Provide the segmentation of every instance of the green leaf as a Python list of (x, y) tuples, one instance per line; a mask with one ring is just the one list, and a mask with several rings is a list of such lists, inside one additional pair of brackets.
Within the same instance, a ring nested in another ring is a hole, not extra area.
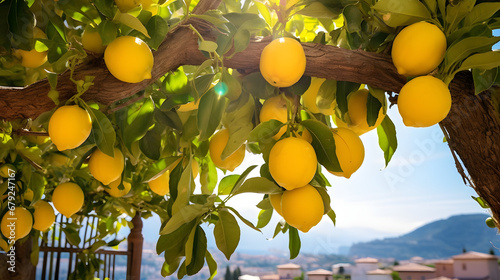
[(490, 88), (495, 82), (498, 76), (498, 69), (500, 68), (496, 67), (498, 68), (493, 68), (489, 70), (483, 71), (481, 71), (477, 69), (473, 69), (472, 72), (473, 76), (475, 93), (476, 95)]
[(471, 55), (475, 53), (481, 53), (485, 52), (490, 51), (493, 45), (500, 41), (500, 38), (496, 37), (491, 37), (491, 38), (480, 36), (474, 36), (470, 37), (467, 37), (461, 40), (454, 42), (447, 50), (445, 54), (444, 62), (449, 68), (453, 65), (462, 61)]
[(289, 243), (290, 259), (293, 259), (297, 257), (300, 252), (301, 244), (300, 237), (297, 229), (293, 227), (289, 227), (288, 231), (289, 233)]
[[(194, 233), (192, 243), (190, 239), (188, 239), (188, 243), (186, 245), (186, 257), (185, 261), (186, 265), (186, 274), (190, 276), (195, 274), (199, 272), (203, 268), (205, 257), (207, 250), (207, 240), (206, 235), (202, 227), (198, 225), (194, 230)], [(190, 248), (192, 252), (188, 252), (188, 248)], [(188, 261), (188, 254), (191, 256)], [(187, 245), (191, 243), (192, 245)]]
[(220, 10), (209, 10), (202, 15), (192, 14), (189, 16), (202, 19), (207, 21), (211, 23), (217, 27), (225, 31), (228, 31), (226, 24), (228, 21), (222, 14)]
[(242, 103), (235, 106), (230, 106), (235, 103), (231, 101), (226, 111), (228, 112), (224, 115), (223, 122), (224, 126), (229, 130), (229, 138), (227, 143), (223, 150), (221, 155), (221, 159), (225, 159), (239, 149), (246, 141), (249, 134), (253, 128), (253, 124), (252, 119), (254, 115), (255, 111), (255, 104), (253, 98), (248, 98), (246, 102), (240, 102)]
[(172, 168), (173, 168), (174, 164), (177, 165), (179, 160), (182, 157), (178, 156), (173, 156), (171, 157), (163, 158), (151, 164), (148, 168), (146, 172), (143, 177), (143, 183), (146, 183), (158, 177), (168, 170)]
[(96, 30), (100, 33), (99, 34), (102, 39), (102, 43), (103, 45), (107, 45), (110, 43), (117, 37), (118, 31), (116, 24), (108, 20), (103, 20), (99, 25)]
[(10, 41), (13, 48), (27, 50), (31, 50), (33, 46), (33, 29), (35, 25), (35, 19), (34, 15), (30, 10), (25, 0), (13, 0), (10, 5), (10, 9), (8, 15), (8, 24), (12, 37)]
[(262, 228), (266, 226), (270, 221), (273, 213), (273, 209), (263, 209), (259, 212), (258, 216), (258, 219), (256, 227), (258, 228)]
[(471, 12), (475, 4), (476, 0), (463, 0), (456, 3), (451, 3), (447, 5), (445, 19), (448, 24), (446, 32), (448, 34), (454, 31), (465, 16)]
[(168, 32), (168, 25), (166, 21), (161, 17), (157, 15), (151, 17), (147, 23), (146, 27), (148, 34), (152, 37), (146, 40), (146, 41), (149, 46), (155, 50), (159, 49), (158, 48), (165, 38), (165, 37)]
[(490, 207), (486, 201), (482, 198), (481, 197), (477, 197), (471, 196), (482, 208), (486, 209), (490, 208)]
[(313, 139), (312, 146), (314, 147), (319, 163), (324, 166), (327, 170), (337, 172), (343, 171), (342, 170), (336, 154), (336, 148), (335, 143), (331, 129), (320, 121), (310, 119), (301, 122), (302, 125), (308, 129), (311, 134)]
[(183, 127), (182, 122), (178, 114), (172, 111), (163, 111), (159, 109), (155, 108), (154, 113), (154, 120), (158, 122), (159, 124), (175, 129), (179, 131), (182, 131)]
[(261, 232), (261, 230), (257, 227), (253, 225), (250, 221), (246, 219), (235, 209), (231, 207), (227, 206), (225, 207), (230, 210), (243, 222), (248, 226), (253, 229), (259, 232)]
[(214, 229), (214, 235), (217, 247), (225, 256), (229, 260), (231, 255), (235, 250), (238, 245), (240, 238), (240, 228), (234, 216), (225, 209), (221, 209), (218, 213), (219, 215), (219, 219), (216, 223)]
[(144, 137), (139, 140), (139, 146), (143, 154), (147, 157), (153, 160), (159, 160), (161, 155), (161, 134), (163, 130), (158, 124), (153, 129), (149, 130), (144, 136)]
[(89, 112), (92, 120), (92, 136), (97, 147), (104, 153), (110, 156), (114, 156), (114, 147), (116, 138), (116, 134), (113, 126), (110, 120), (100, 111), (96, 109), (89, 107), (91, 108)]
[(335, 102), (336, 98), (337, 88), (337, 81), (335, 80), (325, 80), (321, 85), (318, 91), (316, 102), (319, 109), (328, 109), (330, 108), (332, 103)]
[(330, 209), (330, 210), (327, 214), (329, 218), (330, 218), (334, 225), (335, 227), (336, 221), (336, 215), (333, 209)]
[(226, 96), (231, 101), (235, 100), (239, 98), (242, 92), (242, 88), (240, 83), (233, 75), (228, 72), (226, 68), (223, 71), (221, 81), (225, 84), (227, 88), (227, 92), (222, 95)]
[(208, 266), (210, 274), (210, 278), (209, 276), (208, 280), (213, 280), (213, 279), (217, 273), (217, 263), (214, 259), (210, 252), (207, 250), (205, 254), (206, 262)]
[(114, 22), (118, 22), (123, 24), (127, 26), (140, 32), (148, 38), (151, 39), (150, 34), (149, 36), (148, 31), (146, 28), (138, 18), (128, 13), (121, 13), (118, 9), (113, 19)]
[(366, 103), (367, 109), (367, 124), (370, 126), (374, 126), (378, 118), (379, 113), (382, 108), (382, 104), (379, 99), (372, 95), (371, 90), (367, 98), (367, 105)]
[(198, 118), (198, 128), (200, 132), (200, 140), (202, 141), (208, 139), (215, 131), (220, 124), (225, 108), (227, 104), (227, 98), (226, 98), (215, 93), (214, 89), (210, 89), (206, 94), (201, 97), (197, 116)]
[(483, 53), (475, 54), (465, 59), (459, 68), (455, 73), (465, 70), (475, 69), (482, 70), (488, 70), (500, 66), (500, 51), (490, 51)]
[[(192, 167), (189, 163), (182, 173), (179, 182), (175, 184), (175, 181), (170, 181), (171, 198), (175, 199), (172, 208), (172, 213), (175, 215), (178, 211), (182, 212), (181, 209), (189, 204), (189, 200), (190, 196), (193, 192), (195, 186), (192, 174)], [(175, 197), (172, 190), (176, 191), (177, 195)], [(181, 168), (181, 163), (177, 167)]]
[(338, 107), (341, 112), (342, 116), (343, 115), (348, 111), (348, 95), (352, 92), (359, 89), (360, 85), (361, 84), (351, 82), (343, 81), (337, 81), (336, 94), (336, 100)]
[(329, 18), (329, 19), (338, 17), (338, 14), (333, 13), (333, 12), (320, 2), (313, 2), (298, 11), (297, 10), (297, 14), (305, 15), (306, 16), (317, 18)]
[(0, 34), (3, 34), (3, 36), (0, 36), (0, 47), (2, 47), (6, 49), (11, 49), (11, 44), (10, 37), (12, 34), (10, 31), (9, 18), (9, 14), (11, 6), (14, 1), (15, 0), (7, 0), (5, 1), (0, 1)]
[(271, 85), (265, 80), (260, 72), (255, 72), (250, 74), (243, 77), (241, 81), (243, 90), (260, 99), (267, 99), (274, 96), (275, 87)]
[(382, 0), (377, 2), (372, 8), (383, 14), (389, 14), (390, 18), (386, 22), (389, 26), (394, 27), (401, 25), (407, 25), (418, 21), (431, 19), (431, 15), (424, 4), (417, 0), (408, 0), (404, 1), (396, 0)]
[(98, 10), (104, 15), (109, 18), (112, 18), (114, 15), (113, 7), (114, 3), (114, 1), (112, 0), (94, 0), (92, 1)]
[(331, 201), (330, 197), (324, 187), (316, 187), (316, 189), (321, 196), (323, 202), (324, 210), (324, 214), (327, 214), (331, 209), (331, 204), (330, 206)]
[(344, 8), (343, 12), (345, 23), (345, 27), (347, 31), (347, 32), (351, 33), (360, 32), (361, 30), (361, 24), (363, 20), (363, 15), (357, 5), (352, 4), (354, 5), (349, 5)]
[(232, 174), (234, 175), (229, 175), (224, 177), (220, 182), (218, 188), (218, 195), (229, 195), (234, 187), (236, 182), (239, 180), (240, 176), (241, 175)]
[(128, 108), (128, 114), (125, 127), (123, 133), (123, 140), (126, 146), (130, 150), (131, 148), (131, 144), (136, 141), (140, 139), (146, 134), (150, 127), (153, 123), (154, 109), (155, 107), (151, 99), (147, 98), (142, 103), (138, 102), (132, 106)]
[(496, 2), (492, 3), (485, 2), (487, 3), (480, 3), (474, 6), (471, 12), (466, 15), (464, 20), (464, 24), (465, 26), (469, 26), (489, 20), (496, 12), (500, 10), (500, 3)]
[(296, 95), (299, 96), (303, 95), (307, 90), (309, 88), (311, 81), (311, 77), (305, 75), (301, 77), (298, 82), (297, 82), (291, 86), (286, 88), (283, 88), (283, 90), (291, 92), (291, 93)]
[(385, 166), (387, 166), (391, 159), (397, 148), (397, 140), (395, 127), (391, 119), (387, 115), (382, 122), (377, 128), (377, 132), (379, 140), (379, 145), (383, 152), (384, 152)]
[(280, 129), (284, 124), (278, 120), (272, 119), (271, 120), (259, 123), (249, 134), (247, 139), (249, 143), (256, 142), (258, 142), (264, 139), (269, 139), (273, 136), (278, 133)]
[(269, 179), (262, 177), (253, 177), (245, 181), (240, 187), (233, 190), (233, 195), (244, 193), (257, 193), (266, 194), (277, 193), (281, 192), (281, 188)]
[(185, 255), (185, 245), (188, 238), (193, 228), (197, 226), (197, 220), (192, 220), (191, 222), (185, 223), (181, 225), (178, 229), (169, 234), (164, 235), (160, 235), (156, 245), (156, 250), (158, 254), (165, 252), (165, 261), (171, 266), (176, 264), (175, 268), (177, 267), (181, 257)]
[(212, 53), (216, 51), (218, 46), (216, 42), (206, 40), (202, 40), (200, 41), (199, 42), (199, 50), (207, 52)]

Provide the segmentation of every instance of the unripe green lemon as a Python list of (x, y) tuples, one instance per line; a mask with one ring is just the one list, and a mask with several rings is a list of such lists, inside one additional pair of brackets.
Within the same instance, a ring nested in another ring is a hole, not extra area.
[(412, 76), (426, 75), (436, 68), (440, 64), (444, 57), (447, 47), (446, 36), (440, 28), (433, 24), (423, 21), (408, 25), (394, 38), (391, 55), (393, 62), (399, 74), (409, 77)]

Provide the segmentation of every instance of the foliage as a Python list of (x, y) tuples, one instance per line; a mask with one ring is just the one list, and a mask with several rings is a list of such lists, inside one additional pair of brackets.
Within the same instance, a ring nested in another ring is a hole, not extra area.
[[(477, 94), (499, 83), (500, 54), (490, 48), (500, 40), (491, 31), (500, 27), (500, 3), (469, 0), (413, 0), (404, 5), (398, 0), (335, 0), (266, 1), (262, 0), (224, 0), (218, 8), (199, 14), (191, 13), (200, 0), (161, 0), (148, 7), (139, 6), (123, 13), (110, 0), (5, 0), (0, 2), (0, 33), (8, 35), (0, 38), (0, 86), (24, 86), (46, 77), (52, 86), (48, 94), (57, 106), (77, 104), (90, 114), (92, 121), (92, 133), (82, 145), (72, 150), (58, 151), (45, 133), (52, 110), (33, 120), (1, 121), (0, 126), (0, 163), (12, 165), (16, 180), (15, 204), (32, 209), (32, 204), (41, 199), (51, 201), (53, 190), (59, 183), (70, 181), (77, 183), (85, 193), (85, 205), (73, 217), (67, 228), (72, 230), (71, 237), (77, 239), (82, 217), (92, 215), (99, 218), (97, 245), (114, 247), (116, 242), (99, 242), (115, 235), (139, 211), (144, 219), (158, 214), (162, 223), (156, 248), (158, 254), (164, 253), (165, 262), (161, 270), (163, 277), (177, 273), (178, 278), (195, 274), (207, 263), (212, 279), (217, 272), (217, 265), (207, 247), (206, 228), (200, 224), (210, 224), (219, 250), (229, 259), (240, 241), (240, 224), (258, 231), (268, 224), (273, 211), (267, 195), (281, 190), (268, 171), (268, 154), (276, 140), (271, 137), (283, 126), (287, 127), (286, 137), (298, 132), (302, 124), (312, 135), (312, 144), (322, 166), (340, 170), (329, 128), (333, 126), (329, 116), (309, 112), (300, 105), (300, 96), (309, 87), (310, 79), (304, 78), (289, 88), (275, 88), (268, 84), (258, 72), (242, 74), (224, 66), (224, 61), (247, 48), (255, 36), (290, 36), (303, 42), (332, 45), (347, 49), (374, 52), (386, 52), (395, 36), (402, 27), (418, 21), (426, 20), (441, 28), (447, 37), (447, 49), (444, 60), (433, 74), (448, 84), (458, 71), (472, 70)], [(70, 100), (60, 100), (57, 90), (58, 76), (100, 56), (86, 51), (81, 46), (82, 31), (89, 25), (97, 29), (105, 46), (117, 37), (127, 35), (141, 38), (154, 50), (158, 50), (164, 38), (192, 18), (202, 19), (214, 26), (216, 37), (213, 41), (205, 38), (192, 26), (193, 31), (199, 35), (198, 47), (207, 59), (200, 65), (183, 65), (163, 76), (142, 91), (108, 106), (84, 101), (80, 97), (94, 84), (92, 75), (75, 81), (76, 93)], [(115, 147), (120, 148), (126, 159), (121, 179), (132, 184), (131, 193), (119, 198), (110, 197), (100, 183), (89, 174), (87, 159), (96, 148), (109, 155)], [(224, 126), (232, 133), (221, 157), (226, 157), (244, 144), (249, 152), (263, 156), (266, 163), (260, 166), (250, 166), (240, 174), (228, 174), (216, 168), (207, 151), (212, 134)], [(343, 81), (327, 80), (318, 94), (329, 104), (318, 105), (328, 108), (335, 101), (337, 118), (346, 119), (348, 94), (360, 88), (360, 84)], [(260, 123), (257, 116), (264, 100), (279, 94), (287, 95), (292, 100), (288, 107), (287, 123), (273, 120)], [(264, 197), (257, 207), (262, 210), (256, 226), (227, 203), (233, 196), (259, 192)], [(376, 130), (387, 166), (397, 148), (396, 130), (392, 121), (387, 116)], [(47, 51), (47, 62), (39, 68), (24, 68), (13, 53), (13, 49), (31, 50)], [(300, 252), (300, 237), (296, 229), (281, 220), (275, 227), (274, 236), (289, 233), (291, 258)], [(169, 196), (158, 196), (149, 189), (147, 183), (168, 170), (170, 171)], [(329, 206), (328, 189), (330, 185), (319, 168), (310, 184), (319, 190), (325, 203)], [(387, 107), (385, 96), (381, 98), (380, 90), (370, 87), (367, 108)], [(79, 257), (84, 261), (75, 273), (85, 273), (97, 267), (91, 253)], [(34, 39), (32, 31), (35, 25), (46, 31), (47, 39)], [(372, 124), (378, 115), (378, 110), (368, 110), (367, 122)], [(5, 196), (0, 203), (2, 216), (7, 210), (9, 200)], [(199, 168), (199, 184), (193, 177), (193, 161)], [(9, 193), (6, 178), (0, 186), (0, 194)], [(335, 224), (335, 211), (326, 206), (328, 216)], [(67, 158), (62, 165), (54, 160), (55, 154)], [(260, 177), (248, 178), (251, 170), (260, 170)], [(31, 201), (23, 199), (29, 189), (34, 193)], [(199, 104), (192, 110), (183, 110), (187, 104)], [(30, 234), (37, 239), (42, 235), (37, 230)]]

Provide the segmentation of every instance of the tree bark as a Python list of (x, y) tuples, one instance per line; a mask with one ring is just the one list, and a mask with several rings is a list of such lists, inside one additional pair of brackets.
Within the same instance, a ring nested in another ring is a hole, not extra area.
[[(35, 279), (36, 268), (32, 263), (30, 258), (32, 250), (32, 245), (33, 239), (31, 235), (29, 237), (21, 241), (17, 241), (14, 245), (14, 250), (10, 252), (4, 253), (5, 252), (0, 253), (0, 279), (19, 280), (28, 280)], [(38, 240), (34, 241), (38, 243)]]
[[(448, 138), (451, 151), (457, 161), (457, 168), (464, 178), (491, 207), (492, 215), (500, 222), (500, 198), (499, 194), (500, 182), (499, 160), (500, 156), (500, 126), (497, 113), (491, 104), (491, 94), (487, 92), (475, 96), (470, 72), (458, 74), (451, 84), (451, 89), (453, 101), (452, 108), (447, 118), (441, 123)], [(214, 37), (214, 29), (204, 21), (192, 18), (187, 22), (170, 31), (162, 44), (154, 54), (155, 60), (151, 79), (135, 84), (120, 82), (110, 74), (101, 58), (93, 59), (84, 64), (78, 66), (74, 73), (75, 79), (82, 79), (87, 75), (95, 76), (94, 84), (82, 97), (87, 101), (94, 101), (105, 105), (109, 105), (133, 95), (143, 89), (168, 72), (182, 65), (198, 65), (207, 59), (198, 49), (198, 37), (187, 25), (192, 24), (206, 40)], [(389, 55), (359, 50), (346, 50), (334, 46), (308, 43), (302, 43), (307, 59), (305, 75), (367, 84), (391, 92), (399, 92), (407, 79), (398, 74)], [(56, 106), (47, 96), (50, 87), (46, 79), (23, 88), (0, 88), (0, 118), (8, 120), (30, 118), (35, 118), (42, 113), (51, 110)], [(253, 40), (246, 49), (224, 62), (225, 66), (247, 73), (258, 71), (260, 53), (269, 41), (269, 37), (262, 40)], [(76, 87), (69, 79), (69, 71), (59, 75), (57, 88), (62, 102), (76, 93)], [(205, 1), (201, 0), (194, 12), (201, 12), (218, 7), (220, 1)]]

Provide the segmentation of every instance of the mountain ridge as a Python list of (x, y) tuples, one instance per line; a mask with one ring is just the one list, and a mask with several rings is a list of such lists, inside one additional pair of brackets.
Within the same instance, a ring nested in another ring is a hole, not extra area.
[(409, 259), (416, 256), (428, 259), (437, 259), (448, 258), (461, 253), (465, 250), (487, 253), (493, 248), (496, 253), (500, 252), (496, 248), (500, 247), (500, 238), (497, 234), (497, 230), (488, 228), (485, 223), (485, 219), (490, 216), (484, 214), (460, 214), (426, 224), (410, 232), (400, 236), (374, 240), (367, 242), (354, 243), (349, 250), (349, 256), (356, 257), (369, 257), (382, 258)]

